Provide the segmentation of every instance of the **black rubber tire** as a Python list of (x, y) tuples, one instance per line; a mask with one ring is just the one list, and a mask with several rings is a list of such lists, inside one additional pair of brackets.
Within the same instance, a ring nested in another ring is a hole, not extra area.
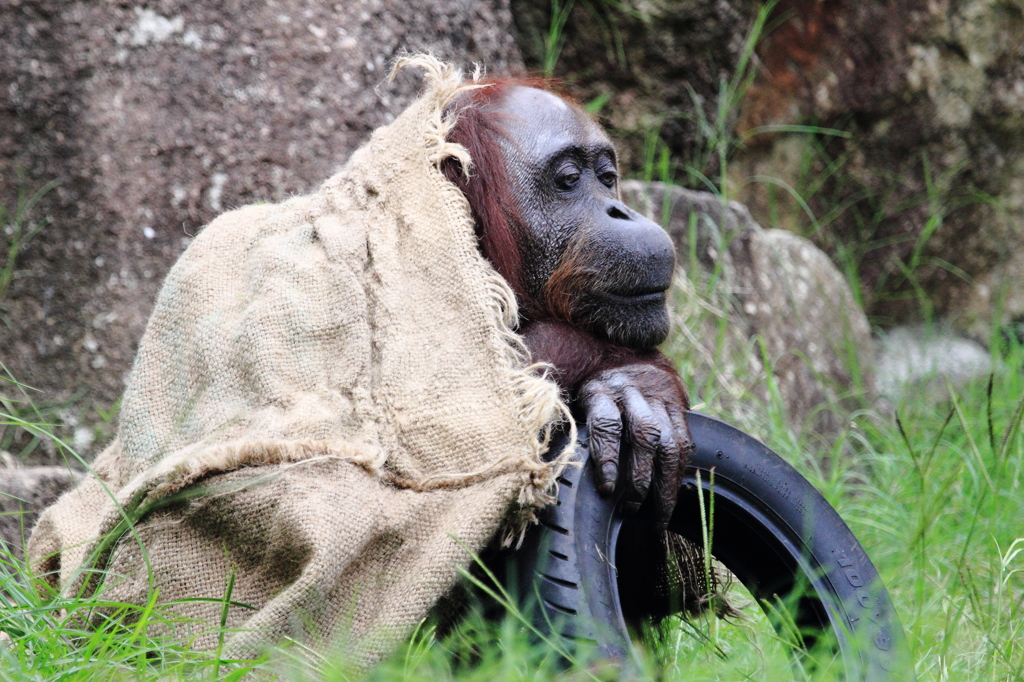
[[(711, 555), (727, 567), (761, 604), (789, 595), (799, 584), (803, 586), (792, 615), (809, 648), (819, 631), (833, 633), (846, 680), (903, 681), (915, 679), (906, 639), (886, 590), (861, 545), (837, 513), (806, 479), (775, 453), (749, 435), (709, 416), (691, 411), (688, 421), (696, 447), (669, 529), (704, 547), (698, 491), (701, 487), (706, 508), (715, 500)], [(529, 534), (517, 560), (523, 601), (535, 600), (535, 621), (570, 640), (594, 642), (601, 656), (628, 664), (634, 654), (620, 601), (614, 560), (618, 535), (623, 523), (615, 498), (604, 498), (597, 494), (590, 466), (585, 429), (580, 429), (577, 459), (583, 466), (567, 468), (561, 477), (558, 503), (544, 510), (538, 527)]]

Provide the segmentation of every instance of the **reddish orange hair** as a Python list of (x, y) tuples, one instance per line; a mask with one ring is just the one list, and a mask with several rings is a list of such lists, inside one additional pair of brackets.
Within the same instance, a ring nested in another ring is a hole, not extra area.
[(482, 80), (479, 84), (485, 86), (460, 93), (450, 111), (458, 117), (446, 140), (462, 145), (470, 154), (472, 165), (468, 172), (456, 159), (447, 159), (441, 169), (450, 181), (457, 185), (466, 197), (471, 207), (482, 252), (513, 289), (525, 315), (536, 311), (536, 304), (525, 289), (521, 243), (525, 233), (515, 199), (512, 195), (500, 142), (504, 134), (499, 124), (500, 116), (493, 108), (510, 89), (516, 87), (530, 87), (553, 91), (564, 97), (554, 82), (539, 78), (503, 78)]

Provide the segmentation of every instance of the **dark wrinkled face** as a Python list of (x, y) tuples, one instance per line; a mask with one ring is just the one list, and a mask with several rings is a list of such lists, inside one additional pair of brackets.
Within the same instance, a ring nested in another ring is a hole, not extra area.
[(508, 92), (496, 109), (506, 139), (501, 142), (508, 175), (527, 236), (523, 249), (527, 292), (563, 317), (617, 344), (638, 348), (652, 347), (665, 339), (669, 326), (666, 297), (675, 265), (675, 252), (670, 238), (658, 225), (634, 212), (618, 199), (618, 176), (614, 148), (605, 133), (586, 114), (546, 91), (518, 86)]

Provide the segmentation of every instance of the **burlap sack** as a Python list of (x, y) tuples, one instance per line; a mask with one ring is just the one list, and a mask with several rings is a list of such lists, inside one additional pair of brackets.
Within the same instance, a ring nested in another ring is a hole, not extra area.
[(542, 462), (547, 429), (566, 412), (555, 386), (530, 366), (515, 333), (516, 307), (512, 291), (478, 252), (469, 206), (461, 193), (437, 169), (442, 158), (467, 152), (443, 139), (452, 122), (443, 117), (444, 107), (464, 85), (458, 73), (432, 58), (411, 59), (427, 71), (428, 92), (354, 154), (346, 166), (310, 196), (238, 209), (220, 216), (200, 234), (169, 273), (145, 333), (123, 401), (118, 437), (95, 462), (96, 475), (62, 497), (39, 521), (29, 543), (29, 558), (57, 589), (89, 592), (98, 584), (83, 567), (107, 567), (103, 596), (140, 604), (156, 588), (161, 602), (192, 599), (173, 608), (194, 619), (194, 647), (212, 646), (229, 578), (234, 575), (231, 601), (251, 606), (228, 608), (229, 656), (249, 657), (286, 636), (320, 645), (341, 637), (354, 661), (365, 665), (382, 656), (414, 627), (454, 581), (460, 568), (507, 523), (546, 503), (558, 465)]

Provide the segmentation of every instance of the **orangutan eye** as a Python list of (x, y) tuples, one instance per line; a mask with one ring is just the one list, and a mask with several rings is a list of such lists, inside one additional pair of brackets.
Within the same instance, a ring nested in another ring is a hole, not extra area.
[(579, 169), (574, 165), (570, 165), (560, 168), (556, 176), (555, 183), (557, 188), (564, 191), (570, 190), (579, 182), (581, 175)]

